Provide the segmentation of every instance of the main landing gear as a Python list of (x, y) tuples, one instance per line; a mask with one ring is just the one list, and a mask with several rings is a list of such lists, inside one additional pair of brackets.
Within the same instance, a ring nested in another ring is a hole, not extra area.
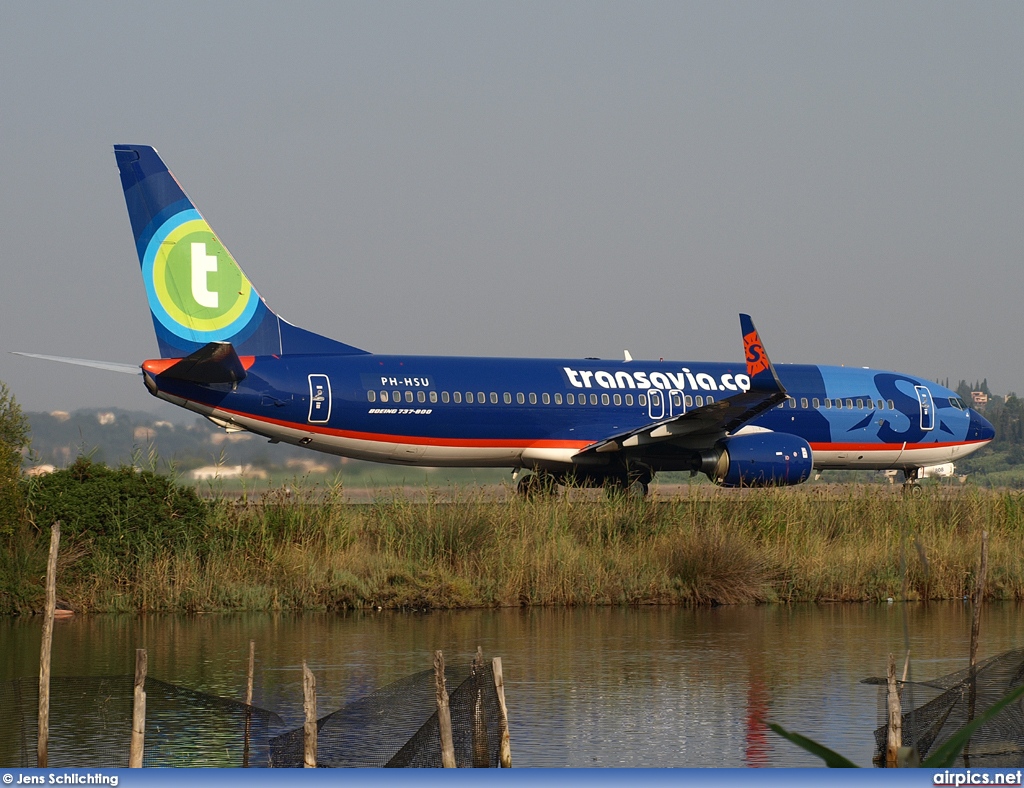
[(922, 488), (919, 482), (919, 478), (920, 468), (907, 468), (902, 471), (904, 479), (902, 487), (902, 491), (905, 496), (918, 496), (922, 494)]
[[(555, 495), (559, 484), (568, 486), (593, 487), (602, 487), (609, 498), (625, 497), (632, 500), (641, 500), (647, 496), (654, 473), (645, 466), (632, 467), (626, 472), (604, 475), (566, 476), (545, 471), (536, 471), (519, 478), (517, 484), (517, 494), (526, 499), (534, 499), (542, 496), (547, 497)], [(518, 477), (518, 471), (512, 478)]]
[(532, 500), (539, 497), (553, 497), (557, 492), (558, 480), (554, 475), (546, 472), (536, 472), (527, 474), (518, 480), (517, 487), (517, 493), (522, 497), (528, 500)]

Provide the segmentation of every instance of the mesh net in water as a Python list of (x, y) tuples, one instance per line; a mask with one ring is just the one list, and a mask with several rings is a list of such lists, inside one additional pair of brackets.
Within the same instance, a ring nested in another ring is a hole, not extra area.
[[(438, 767), (442, 766), (434, 671), (429, 669), (393, 683), (318, 720), (317, 764), (326, 767)], [(449, 692), (449, 703), (457, 767), (497, 766), (501, 734), (500, 710), (491, 664), (445, 667), (445, 679)], [(303, 730), (299, 728), (274, 738), (270, 743), (270, 762), (273, 767), (297, 767), (303, 765)]]
[[(304, 746), (302, 728), (282, 733), (284, 722), (277, 713), (146, 677), (145, 766), (302, 767)], [(317, 765), (329, 767), (441, 767), (441, 757), (434, 675), (432, 668), (397, 681), (318, 719)], [(135, 677), (127, 675), (108, 677), (51, 677), (50, 684), (49, 766), (54, 767), (128, 767)], [(502, 719), (491, 664), (445, 667), (457, 767), (498, 765)], [(26, 678), (0, 684), (0, 765), (34, 767), (37, 761), (38, 679)]]
[[(145, 683), (146, 707), (144, 767), (265, 765), (268, 761), (270, 736), (283, 728), (283, 719), (273, 712), (147, 677)], [(128, 767), (134, 690), (133, 675), (105, 677), (50, 677), (49, 767)], [(0, 684), (0, 738), (20, 767), (34, 767), (37, 762), (38, 710), (38, 678), (26, 678)]]
[[(907, 703), (910, 689), (920, 706), (902, 715), (902, 737), (904, 746), (915, 746), (922, 759), (941, 745), (958, 730), (981, 715), (1024, 681), (1024, 649), (1009, 651), (981, 662), (973, 670), (969, 668), (938, 678), (921, 682), (901, 682), (903, 703)], [(1019, 700), (1005, 708), (975, 732), (965, 747), (958, 765), (980, 768), (1024, 767), (1024, 707)], [(888, 726), (884, 724), (875, 730), (876, 761), (884, 762)], [(880, 720), (888, 719), (885, 711), (886, 679), (873, 677), (864, 682), (883, 685), (880, 691)]]

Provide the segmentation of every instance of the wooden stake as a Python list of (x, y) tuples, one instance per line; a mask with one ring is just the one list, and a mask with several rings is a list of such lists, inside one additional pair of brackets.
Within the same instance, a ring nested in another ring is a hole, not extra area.
[(485, 768), (490, 767), (488, 734), (483, 705), (483, 683), (482, 679), (483, 667), (483, 660), (482, 647), (478, 646), (477, 652), (471, 667), (473, 679), (474, 702), (473, 711), (472, 744), (472, 764), (474, 768)]
[(985, 589), (988, 553), (988, 531), (982, 531), (982, 538), (981, 561), (973, 600), (969, 666), (973, 669), (976, 665), (980, 626), (981, 610)]
[(499, 705), (499, 726), (500, 730), (499, 763), (502, 768), (512, 768), (510, 745), (510, 738), (508, 726), (507, 710), (503, 683), (502, 662), (500, 657), (493, 657), (492, 662), (492, 669)]
[(448, 695), (445, 686), (444, 660), (442, 651), (436, 650), (434, 656), (436, 702), (437, 702), (442, 762), (443, 768), (455, 768), (456, 766)]
[(246, 702), (245, 733), (243, 755), (243, 768), (248, 768), (249, 764), (252, 712), (251, 706), (252, 702), (254, 673), (254, 641), (250, 639), (249, 648), (249, 654), (247, 678)]
[[(982, 535), (981, 557), (979, 572), (973, 598), (969, 665), (968, 706), (968, 724), (974, 720), (977, 694), (976, 667), (980, 633), (980, 622), (982, 606), (985, 590), (988, 553), (988, 532), (983, 530)], [(971, 743), (969, 739), (963, 748), (962, 755), (965, 768), (970, 766)]]
[(40, 666), (38, 696), (38, 723), (37, 764), (39, 768), (46, 768), (48, 764), (48, 752), (50, 681), (53, 624), (56, 599), (55, 585), (56, 579), (56, 568), (60, 537), (60, 521), (51, 525), (51, 540), (47, 567), (45, 603), (40, 658)]
[(304, 733), (304, 767), (313, 768), (317, 767), (317, 735), (316, 702), (316, 683), (314, 674), (310, 671), (305, 661), (303, 661), (303, 687), (305, 716)]
[(129, 768), (141, 768), (143, 764), (146, 705), (145, 681), (147, 673), (148, 661), (146, 649), (136, 649), (136, 656), (132, 729)]
[(891, 652), (888, 659), (887, 681), (888, 724), (886, 755), (886, 768), (898, 768), (898, 756), (899, 750), (902, 746), (902, 719), (900, 699), (897, 687), (895, 657)]

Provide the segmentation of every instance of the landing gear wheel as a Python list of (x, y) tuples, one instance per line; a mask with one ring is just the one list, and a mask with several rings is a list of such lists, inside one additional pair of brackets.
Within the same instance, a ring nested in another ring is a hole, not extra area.
[(904, 480), (902, 490), (904, 496), (911, 496), (916, 497), (922, 495), (922, 488), (918, 482), (919, 469), (914, 468), (903, 470)]
[(627, 499), (635, 501), (642, 500), (648, 495), (651, 475), (647, 470), (637, 470), (621, 476), (608, 477), (604, 485), (607, 497), (612, 498), (624, 495)]
[(557, 490), (557, 482), (554, 476), (548, 473), (539, 472), (529, 474), (520, 479), (517, 485), (517, 493), (523, 498), (527, 500), (532, 500), (541, 496), (553, 496)]

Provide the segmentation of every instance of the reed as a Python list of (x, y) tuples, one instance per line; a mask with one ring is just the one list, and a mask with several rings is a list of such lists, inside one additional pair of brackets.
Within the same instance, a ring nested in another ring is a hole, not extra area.
[[(1024, 599), (1024, 503), (1018, 493), (971, 488), (936, 488), (912, 498), (884, 488), (850, 486), (728, 492), (699, 487), (677, 498), (639, 502), (600, 499), (580, 493), (532, 501), (474, 493), (430, 496), (422, 503), (395, 496), (367, 505), (348, 504), (340, 487), (283, 490), (253, 500), (214, 499), (200, 531), (154, 541), (151, 529), (140, 529), (139, 544), (106, 548), (104, 539), (70, 545), (59, 592), (75, 609), (99, 611), (180, 611), (386, 608), (423, 609), (486, 606), (648, 604), (710, 605), (739, 603), (960, 598), (971, 591), (981, 531), (990, 533), (989, 599)], [(38, 564), (23, 536), (10, 540), (9, 587), (0, 587), (0, 604), (10, 610), (25, 608), (26, 576)]]

